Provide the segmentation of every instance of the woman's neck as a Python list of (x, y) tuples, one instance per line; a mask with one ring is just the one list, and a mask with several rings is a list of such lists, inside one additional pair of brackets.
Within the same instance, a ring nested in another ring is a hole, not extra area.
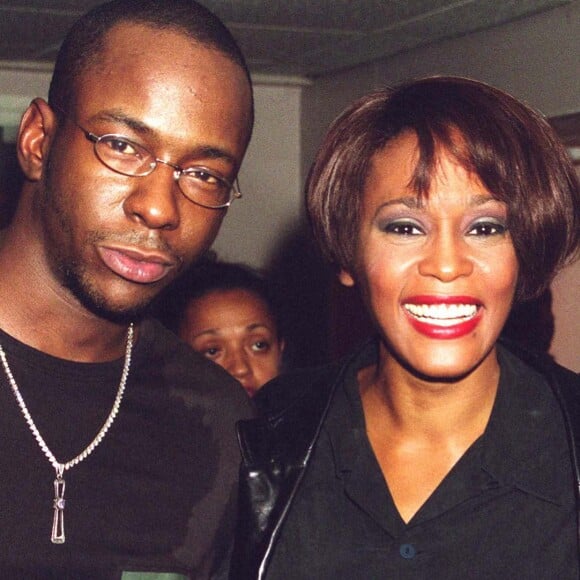
[(417, 376), (404, 367), (389, 353), (382, 349), (377, 366), (366, 368), (359, 372), (359, 383), (364, 412), (367, 423), (405, 438), (409, 437), (450, 443), (455, 440), (473, 439), (474, 433), (481, 434), (487, 424), (496, 395), (500, 371), (494, 348), (479, 366), (465, 376), (451, 380), (431, 379)]

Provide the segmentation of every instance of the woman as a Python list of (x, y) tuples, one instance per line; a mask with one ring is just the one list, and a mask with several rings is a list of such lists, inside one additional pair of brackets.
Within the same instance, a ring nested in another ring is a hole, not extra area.
[(540, 295), (549, 285), (555, 273), (578, 254), (580, 230), (580, 195), (578, 181), (565, 150), (542, 117), (501, 91), (468, 79), (439, 77), (420, 80), (366, 96), (344, 112), (331, 127), (312, 167), (307, 188), (307, 206), (315, 237), (345, 286), (357, 286), (376, 327), (378, 337), (337, 367), (280, 377), (254, 399), (266, 416), (240, 425), (245, 474), (241, 491), (242, 512), (231, 577), (279, 579), (472, 578), (579, 578), (576, 438), (580, 431), (579, 378), (542, 357), (512, 350), (497, 341), (513, 304)]
[(163, 300), (172, 310), (163, 318), (171, 328), (196, 351), (220, 365), (242, 384), (249, 396), (253, 396), (264, 384), (279, 374), (282, 364), (282, 358), (285, 344), (281, 332), (277, 303), (270, 283), (253, 269), (241, 264), (209, 261), (193, 268)]

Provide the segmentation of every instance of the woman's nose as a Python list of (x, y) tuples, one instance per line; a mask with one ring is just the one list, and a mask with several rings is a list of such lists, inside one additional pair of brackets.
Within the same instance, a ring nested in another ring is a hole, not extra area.
[(233, 376), (238, 379), (245, 377), (251, 374), (252, 370), (245, 352), (243, 349), (235, 349), (229, 353), (226, 358), (224, 368)]
[(473, 270), (473, 262), (469, 253), (469, 248), (465, 241), (461, 236), (448, 232), (443, 232), (436, 235), (428, 243), (424, 249), (425, 253), (419, 264), (419, 270), (422, 275), (434, 277), (444, 282), (449, 282), (461, 277), (467, 276), (471, 274)]

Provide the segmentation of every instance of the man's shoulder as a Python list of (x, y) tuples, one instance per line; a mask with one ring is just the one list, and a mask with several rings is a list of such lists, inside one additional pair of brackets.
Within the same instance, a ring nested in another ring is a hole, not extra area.
[(139, 341), (136, 348), (135, 359), (135, 372), (148, 382), (165, 389), (173, 396), (179, 396), (189, 405), (197, 406), (201, 405), (221, 416), (226, 420), (232, 418), (236, 419), (254, 416), (254, 408), (240, 384), (218, 365), (210, 361), (198, 353), (155, 319), (147, 319), (141, 323)]
[(171, 369), (191, 378), (201, 377), (211, 381), (216, 379), (220, 382), (226, 381), (230, 383), (236, 382), (229, 374), (195, 351), (157, 320), (153, 318), (144, 320), (140, 325), (139, 336), (135, 351), (135, 364), (142, 366), (154, 367), (158, 370), (165, 369)]

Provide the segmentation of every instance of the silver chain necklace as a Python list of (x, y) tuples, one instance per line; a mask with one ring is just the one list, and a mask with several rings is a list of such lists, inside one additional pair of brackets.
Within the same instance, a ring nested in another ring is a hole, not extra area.
[(124, 365), (118, 391), (112, 408), (105, 422), (91, 443), (78, 455), (69, 461), (64, 463), (59, 462), (49, 448), (38, 430), (29, 412), (8, 364), (4, 350), (0, 344), (0, 358), (12, 390), (24, 417), (33, 435), (44, 454), (48, 459), (55, 470), (56, 476), (54, 483), (55, 498), (53, 504), (54, 511), (51, 541), (56, 544), (65, 543), (64, 516), (65, 501), (64, 496), (65, 487), (64, 472), (87, 458), (102, 441), (117, 416), (125, 389), (130, 367), (133, 344), (134, 328), (132, 323), (128, 330)]

